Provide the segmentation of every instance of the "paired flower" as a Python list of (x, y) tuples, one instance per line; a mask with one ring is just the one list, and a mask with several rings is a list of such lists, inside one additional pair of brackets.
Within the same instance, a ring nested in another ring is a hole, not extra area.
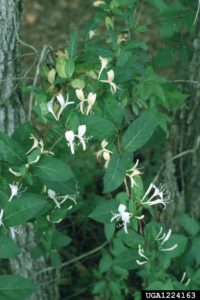
[[(48, 189), (47, 193), (48, 193), (49, 198), (53, 200), (57, 208), (61, 208), (61, 205), (67, 201), (68, 200), (69, 200), (73, 201), (75, 205), (77, 204), (76, 201), (76, 196), (74, 195), (68, 195), (60, 196), (56, 194), (56, 192), (51, 189)], [(72, 207), (73, 206), (70, 206), (70, 210)]]
[[(81, 101), (80, 104), (80, 109), (81, 113), (88, 115), (90, 112), (96, 100), (96, 96), (97, 96), (96, 94), (91, 92), (89, 93), (87, 98), (85, 98), (84, 94), (82, 89), (76, 89), (76, 94), (77, 98)], [(84, 103), (86, 102), (87, 104), (87, 108), (84, 108)]]
[(111, 70), (107, 72), (107, 80), (100, 80), (101, 75), (103, 71), (103, 70), (107, 68), (108, 60), (107, 58), (104, 58), (100, 56), (99, 55), (99, 59), (101, 63), (101, 68), (98, 75), (98, 80), (101, 82), (110, 84), (110, 88), (113, 95), (116, 91), (118, 87), (119, 88), (113, 81), (114, 81), (114, 72), (115, 71)]
[(74, 132), (72, 131), (66, 131), (65, 133), (65, 137), (68, 143), (68, 145), (70, 148), (72, 154), (76, 153), (75, 152), (75, 141), (74, 143), (75, 137), (77, 137), (82, 145), (82, 147), (84, 151), (86, 150), (86, 146), (85, 142), (86, 138), (84, 137), (86, 130), (86, 125), (80, 125), (78, 128), (78, 134), (74, 134)]
[(101, 68), (98, 75), (98, 80), (99, 80), (102, 73), (104, 69), (106, 69), (108, 63), (108, 59), (106, 58), (102, 58), (104, 57), (99, 56), (99, 59), (101, 63)]
[(131, 182), (131, 187), (133, 188), (136, 184), (135, 180), (134, 179), (135, 176), (139, 176), (141, 173), (137, 168), (139, 161), (140, 160), (137, 160), (134, 166), (130, 169), (126, 171), (126, 176), (129, 177), (129, 178)]
[(184, 272), (182, 277), (180, 281), (180, 283), (184, 284), (185, 285), (185, 286), (189, 285), (189, 284), (191, 280), (189, 277), (188, 280), (184, 283), (185, 277), (186, 279), (186, 272)]
[(65, 108), (69, 105), (75, 103), (73, 102), (69, 102), (68, 99), (68, 93), (67, 95), (67, 99), (65, 100), (63, 96), (60, 94), (56, 96), (56, 98), (58, 102), (60, 107), (57, 112), (54, 112), (54, 98), (48, 102), (47, 103), (47, 107), (48, 111), (52, 114), (57, 121), (59, 120), (61, 114)]
[(108, 144), (109, 143), (105, 140), (104, 139), (101, 143), (101, 148), (103, 148), (96, 153), (97, 159), (101, 159), (99, 158), (103, 157), (105, 161), (104, 167), (107, 168), (110, 160), (110, 154), (114, 153), (113, 152), (107, 149), (106, 148)]
[(113, 217), (111, 218), (111, 222), (112, 222), (116, 219), (117, 221), (121, 220), (123, 223), (123, 225), (125, 233), (128, 233), (127, 226), (128, 223), (130, 223), (130, 220), (132, 216), (132, 213), (126, 212), (126, 205), (122, 204), (120, 204), (118, 208), (118, 212), (120, 213), (113, 213)]
[(138, 260), (136, 260), (136, 262), (138, 265), (142, 265), (147, 263), (149, 260), (149, 258), (148, 257), (144, 255), (144, 250), (139, 243), (138, 248), (138, 252), (139, 256), (143, 259), (142, 261)]
[[(158, 204), (161, 204), (165, 207), (162, 209), (165, 209), (167, 204), (169, 203), (169, 193), (166, 199), (163, 190), (158, 188), (153, 184), (151, 183), (149, 187), (146, 192), (141, 201), (141, 204), (145, 205), (149, 205), (150, 206)], [(153, 189), (153, 193), (147, 201), (145, 201), (145, 199), (152, 191)]]
[(114, 80), (114, 72), (115, 71), (111, 70), (107, 72), (107, 78), (109, 79), (105, 80), (100, 80), (100, 82), (102, 82), (110, 84), (111, 93), (113, 94), (116, 93), (117, 88), (120, 88), (113, 82)]
[(47, 154), (54, 155), (54, 153), (50, 151), (44, 150), (44, 143), (42, 139), (38, 140), (32, 133), (30, 136), (31, 141), (32, 140), (33, 140), (33, 144), (31, 148), (26, 152), (26, 154), (30, 154), (33, 150), (38, 149), (40, 149), (41, 154)]
[(168, 248), (164, 248), (163, 246), (169, 239), (171, 235), (172, 231), (170, 228), (169, 231), (167, 233), (163, 233), (163, 228), (161, 227), (159, 232), (157, 236), (156, 235), (156, 240), (159, 241), (161, 241), (159, 248), (160, 251), (172, 251), (177, 248), (178, 244), (173, 245), (173, 246)]

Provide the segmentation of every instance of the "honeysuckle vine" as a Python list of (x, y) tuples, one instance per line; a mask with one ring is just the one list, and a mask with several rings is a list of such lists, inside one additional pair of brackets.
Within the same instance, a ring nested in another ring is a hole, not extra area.
[[(172, 103), (187, 96), (167, 85), (164, 77), (160, 76), (152, 64), (145, 38), (139, 38), (147, 28), (140, 26), (142, 22), (137, 16), (140, 2), (136, 1), (93, 1), (93, 5), (99, 12), (92, 22), (87, 25), (82, 38), (75, 32), (70, 33), (65, 49), (52, 50), (41, 69), (41, 84), (34, 86), (35, 100), (32, 121), (19, 127), (11, 138), (0, 133), (1, 184), (0, 197), (0, 232), (5, 240), (11, 237), (13, 242), (21, 236), (20, 228), (21, 224), (32, 223), (38, 233), (38, 243), (32, 254), (48, 254), (53, 266), (47, 267), (47, 271), (66, 266), (79, 259), (75, 257), (82, 245), (97, 242), (104, 237), (107, 241), (95, 249), (102, 250), (100, 262), (92, 266), (94, 278), (94, 288), (92, 297), (115, 299), (134, 298), (132, 287), (128, 292), (128, 270), (136, 270), (130, 274), (137, 277), (134, 288), (138, 291), (138, 286), (151, 289), (155, 282), (162, 289), (192, 287), (194, 270), (181, 267), (179, 271), (175, 269), (179, 262), (173, 263), (177, 256), (184, 262), (188, 247), (190, 255), (195, 251), (195, 241), (192, 250), (186, 241), (198, 238), (199, 228), (194, 219), (190, 223), (186, 216), (183, 222), (183, 230), (187, 231), (186, 237), (175, 231), (171, 224), (169, 230), (164, 222), (171, 203), (170, 195), (167, 189), (168, 182), (163, 183), (165, 189), (157, 184), (159, 178), (152, 179), (159, 167), (159, 160), (152, 160), (161, 147), (157, 142), (162, 132), (163, 140), (167, 141), (170, 117), (177, 112)], [(60, 251), (60, 247), (67, 247), (71, 247), (69, 251)], [(84, 238), (80, 245), (78, 240), (80, 236)], [(145, 6), (149, 5), (153, 1), (145, 1)], [(193, 256), (191, 265), (197, 262)], [(165, 13), (164, 4), (160, 12)], [(105, 227), (96, 226), (95, 221)], [(82, 259), (88, 255), (77, 256)], [(92, 250), (91, 255), (98, 250)], [(68, 261), (61, 261), (67, 257)], [(173, 268), (173, 275), (169, 274)], [(157, 0), (156, 5), (161, 5)]]

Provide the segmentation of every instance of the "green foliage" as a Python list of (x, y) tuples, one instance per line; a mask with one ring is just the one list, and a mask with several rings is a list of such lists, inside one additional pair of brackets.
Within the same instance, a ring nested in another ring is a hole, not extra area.
[(31, 281), (27, 279), (17, 276), (1, 275), (0, 278), (0, 298), (6, 300), (24, 300), (33, 293), (36, 289), (36, 285)]
[(12, 239), (8, 238), (10, 237), (5, 236), (1, 235), (3, 236), (0, 236), (0, 258), (4, 258), (3, 259), (14, 257), (20, 254), (20, 250)]
[[(166, 192), (152, 183), (147, 189), (147, 184), (156, 181), (163, 170), (162, 149), (168, 138), (171, 124), (184, 105), (188, 95), (177, 87), (171, 78), (174, 68), (180, 65), (185, 66), (191, 55), (190, 43), (182, 45), (182, 41), (186, 35), (192, 33), (191, 24), (191, 5), (182, 1), (175, 1), (147, 0), (141, 5), (139, 0), (114, 0), (94, 3), (97, 7), (97, 14), (87, 26), (83, 37), (76, 32), (71, 32), (66, 47), (56, 52), (52, 51), (42, 67), (40, 80), (37, 87), (33, 87), (35, 94), (32, 123), (28, 122), (17, 128), (12, 137), (0, 132), (0, 155), (1, 165), (0, 176), (0, 257), (6, 259), (19, 255), (22, 249), (15, 244), (15, 234), (20, 234), (18, 226), (31, 221), (36, 231), (37, 244), (31, 250), (31, 255), (34, 260), (44, 254), (48, 256), (51, 266), (56, 269), (62, 267), (62, 262), (68, 260), (68, 264), (76, 263), (76, 271), (67, 270), (63, 271), (71, 290), (82, 299), (77, 290), (85, 290), (85, 286), (90, 286), (85, 297), (89, 299), (92, 294), (102, 299), (121, 300), (131, 298), (140, 300), (140, 289), (179, 290), (186, 288), (199, 289), (200, 275), (196, 267), (200, 265), (199, 252), (200, 242), (198, 221), (186, 214), (181, 212), (177, 221), (177, 232), (168, 228), (164, 222), (167, 212), (164, 208), (171, 205)], [(0, 280), (0, 299), (6, 300), (25, 299), (35, 290), (35, 285), (27, 279), (10, 275), (1, 275)], [(156, 24), (161, 40), (152, 45), (148, 42), (152, 27), (144, 21), (148, 13)], [(82, 259), (95, 253), (100, 257), (98, 263), (96, 258), (85, 267), (85, 263)]]

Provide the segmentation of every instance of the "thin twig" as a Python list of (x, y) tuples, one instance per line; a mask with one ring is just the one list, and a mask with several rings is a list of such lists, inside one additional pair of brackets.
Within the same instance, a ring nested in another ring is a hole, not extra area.
[(198, 5), (197, 10), (193, 24), (193, 27), (195, 25), (198, 19), (198, 17), (200, 9), (200, 0), (198, 1)]
[[(105, 242), (99, 246), (77, 257), (76, 257), (69, 261), (65, 262), (60, 265), (59, 269), (63, 269), (61, 268), (68, 266), (72, 264), (89, 256), (90, 256), (95, 253), (98, 252), (106, 246), (109, 242), (110, 241), (107, 241)], [(49, 267), (47, 268), (42, 270), (35, 275), (37, 276), (45, 272), (48, 272), (53, 270), (57, 268), (55, 267)]]
[(33, 87), (33, 88), (30, 95), (29, 102), (28, 117), (28, 121), (32, 120), (31, 119), (31, 116), (33, 104), (34, 94), (34, 88), (37, 84), (38, 78), (39, 77), (40, 65), (41, 65), (43, 61), (45, 56), (46, 56), (46, 53), (49, 47), (50, 46), (44, 45), (40, 55), (38, 61), (35, 74), (32, 87)]
[(198, 149), (200, 145), (200, 137), (199, 135), (196, 142), (196, 146), (195, 144), (194, 148), (186, 150), (168, 159), (167, 160), (166, 162), (162, 164), (158, 172), (154, 178), (152, 182), (153, 183), (155, 183), (160, 175), (160, 174), (164, 168), (168, 160), (173, 161), (179, 158), (189, 154), (194, 154)]
[(199, 81), (189, 80), (174, 80), (170, 81), (166, 81), (165, 83), (186, 83), (200, 85), (200, 82)]
[(19, 43), (26, 47), (30, 48), (31, 49), (36, 53), (38, 53), (38, 50), (33, 46), (21, 40), (19, 36), (17, 31), (16, 18), (15, 13), (13, 17), (14, 18), (14, 22), (15, 32), (16, 37)]

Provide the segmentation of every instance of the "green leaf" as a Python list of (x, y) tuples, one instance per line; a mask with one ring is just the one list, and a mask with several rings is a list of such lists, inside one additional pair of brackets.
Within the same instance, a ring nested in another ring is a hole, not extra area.
[(72, 76), (74, 72), (75, 68), (74, 60), (71, 58), (65, 62), (65, 75), (67, 79), (70, 79)]
[(186, 214), (181, 214), (179, 217), (180, 223), (188, 233), (194, 236), (198, 233), (200, 228), (199, 224), (195, 219), (191, 217)]
[(19, 276), (4, 275), (0, 276), (0, 299), (5, 300), (24, 300), (32, 294), (37, 288), (35, 284), (31, 281), (25, 278), (20, 277), (20, 276)]
[(197, 264), (200, 265), (200, 257), (199, 253), (200, 245), (200, 237), (196, 237), (192, 240), (191, 253), (192, 255), (196, 261)]
[(169, 248), (177, 244), (177, 246), (174, 250), (170, 251), (162, 251), (162, 254), (166, 255), (168, 257), (172, 258), (177, 257), (184, 253), (185, 250), (187, 245), (187, 241), (188, 241), (186, 237), (182, 235), (178, 234), (173, 234), (168, 241), (167, 240), (163, 246), (164, 249)]
[(139, 149), (149, 140), (153, 133), (157, 125), (155, 117), (153, 113), (149, 112), (144, 112), (143, 114), (134, 121), (132, 123), (125, 132), (122, 138), (122, 149), (125, 151), (129, 152), (133, 152)]
[(100, 204), (95, 207), (95, 208), (89, 216), (91, 218), (98, 222), (103, 223), (111, 223), (112, 213), (112, 212), (116, 212), (118, 208), (119, 204), (115, 199), (111, 199), (113, 200), (107, 200)]
[(52, 248), (59, 248), (64, 247), (69, 245), (72, 239), (66, 235), (62, 234), (57, 231), (55, 231), (53, 236), (52, 239)]
[(148, 284), (147, 290), (165, 290), (165, 286), (163, 282), (159, 281), (154, 281), (154, 282), (149, 285)]
[(0, 132), (0, 159), (1, 159), (8, 162), (12, 164), (20, 165), (21, 164), (25, 161), (26, 158), (25, 153), (22, 147), (15, 141), (4, 133)]
[(98, 281), (95, 285), (92, 292), (94, 294), (101, 294), (105, 291), (106, 287), (106, 281), (102, 280), (100, 281)]
[(51, 250), (50, 254), (50, 258), (52, 266), (56, 268), (59, 268), (60, 267), (62, 262), (59, 254), (57, 250), (53, 249), (55, 250)]
[(70, 58), (74, 58), (76, 54), (77, 42), (78, 35), (76, 31), (75, 31), (71, 33), (69, 39), (68, 50), (68, 54)]
[(103, 179), (104, 183), (104, 191), (102, 192), (106, 193), (110, 192), (118, 188), (122, 183), (125, 177), (126, 171), (124, 164), (120, 157), (116, 154), (113, 154), (111, 157), (110, 161), (107, 168)]
[(113, 238), (115, 231), (116, 226), (114, 222), (113, 223), (107, 224), (105, 222), (104, 227), (104, 232), (107, 240), (109, 241)]
[(176, 33), (180, 30), (180, 24), (179, 26), (178, 22), (170, 22), (170, 23), (167, 21), (163, 21), (161, 26), (160, 29), (160, 35), (162, 39), (168, 39), (170, 38)]
[(127, 234), (123, 232), (119, 235), (119, 239), (120, 237), (122, 241), (128, 246), (132, 248), (138, 249), (138, 245), (144, 243), (144, 238), (142, 236), (135, 232), (131, 230), (129, 230), (128, 234)]
[(56, 61), (56, 70), (58, 74), (61, 78), (66, 78), (65, 67), (66, 62), (67, 60), (66, 56), (62, 55), (58, 57)]
[(23, 224), (24, 223), (28, 220), (36, 216), (40, 213), (44, 211), (48, 208), (48, 204), (45, 200), (44, 198), (39, 195), (30, 193), (26, 193), (19, 198), (16, 198), (9, 202), (5, 208), (4, 213), (5, 214), (4, 221), (5, 226), (10, 227), (17, 225)]
[(86, 132), (88, 136), (94, 136), (92, 137), (101, 141), (107, 138), (109, 138), (115, 135), (116, 131), (116, 127), (114, 125), (111, 121), (98, 116), (83, 116), (82, 115), (81, 120), (87, 127), (87, 132)]
[(138, 258), (138, 252), (131, 249), (128, 249), (121, 253), (117, 256), (115, 257), (113, 261), (113, 265), (116, 265), (120, 267), (128, 270), (137, 269), (139, 267), (136, 261)]
[(33, 167), (33, 171), (34, 175), (40, 177), (38, 178), (43, 179), (47, 181), (62, 182), (67, 181), (73, 177), (73, 174), (69, 166), (64, 162), (60, 160), (54, 158), (48, 157), (44, 157), (35, 165)]
[(16, 256), (20, 254), (20, 250), (17, 246), (13, 240), (8, 237), (4, 236), (0, 236), (0, 258), (7, 259), (5, 258), (10, 258)]
[(166, 5), (164, 1), (162, 0), (145, 0), (145, 1), (155, 7), (161, 11), (166, 9), (167, 6)]
[(108, 254), (107, 253), (103, 255), (99, 263), (99, 269), (101, 273), (103, 273), (107, 272), (110, 268), (112, 264), (112, 257)]

